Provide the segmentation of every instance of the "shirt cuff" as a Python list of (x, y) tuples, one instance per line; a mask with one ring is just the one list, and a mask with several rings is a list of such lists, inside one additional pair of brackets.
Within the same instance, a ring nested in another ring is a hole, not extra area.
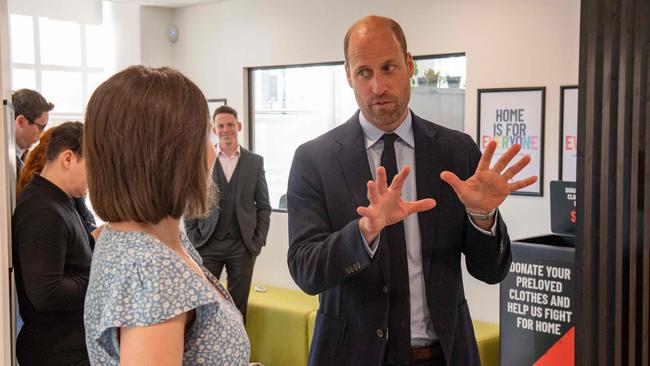
[(468, 218), (471, 224), (480, 232), (486, 235), (495, 236), (496, 236), (496, 229), (498, 218), (499, 213), (498, 208), (497, 210), (494, 217), (494, 222), (489, 232), (479, 227), (473, 222), (472, 218), (468, 215)]
[(366, 240), (361, 232), (360, 228), (359, 230), (359, 234), (362, 240), (365, 249), (370, 257), (371, 258), (373, 258), (377, 250), (380, 239), (380, 235), (377, 235), (377, 236), (374, 240), (369, 243)]

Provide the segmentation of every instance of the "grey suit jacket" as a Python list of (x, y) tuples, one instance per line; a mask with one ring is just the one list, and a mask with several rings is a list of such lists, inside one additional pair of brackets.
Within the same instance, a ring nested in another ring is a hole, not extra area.
[[(263, 158), (259, 155), (253, 153), (241, 146), (241, 155), (238, 162), (239, 178), (236, 194), (236, 215), (243, 241), (251, 254), (258, 255), (265, 244), (270, 222), (271, 207), (269, 201), (268, 189), (263, 164)], [(184, 223), (188, 237), (196, 248), (203, 246), (212, 235), (217, 225), (220, 211), (217, 205), (206, 218), (198, 219), (185, 219)], [(217, 170), (215, 166), (212, 176), (217, 183)], [(215, 164), (220, 163), (216, 159)]]

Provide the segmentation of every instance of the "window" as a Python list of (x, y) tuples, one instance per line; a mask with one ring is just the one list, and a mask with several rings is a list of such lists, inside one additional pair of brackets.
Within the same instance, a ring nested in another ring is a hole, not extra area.
[[(66, 121), (82, 121), (86, 104), (95, 88), (107, 78), (103, 63), (107, 60), (104, 27), (97, 25), (89, 25), (71, 21), (54, 20), (50, 18), (11, 14), (10, 17), (12, 90), (27, 88), (39, 91), (48, 100), (56, 105), (50, 116), (48, 127), (55, 126)], [(94, 213), (89, 198), (85, 201), (89, 209)], [(103, 222), (95, 215), (99, 225)]]
[[(286, 210), (286, 193), (288, 176), (295, 149), (300, 145), (347, 121), (358, 110), (354, 94), (347, 82), (343, 62), (334, 63), (256, 68), (249, 69), (250, 139), (253, 150), (264, 157), (271, 204), (274, 209)], [(411, 81), (411, 93), (410, 108), (419, 116), (448, 127), (462, 130), (464, 125), (464, 102), (466, 75), (466, 60), (463, 54), (415, 57), (416, 71)]]
[(11, 55), (12, 90), (27, 88), (37, 90), (49, 101), (55, 104), (55, 108), (50, 114), (50, 125), (56, 125), (69, 120), (83, 121), (83, 114), (87, 101), (94, 90), (106, 77), (103, 63), (106, 58), (103, 26), (89, 25), (71, 21), (56, 20), (44, 17), (10, 14)]

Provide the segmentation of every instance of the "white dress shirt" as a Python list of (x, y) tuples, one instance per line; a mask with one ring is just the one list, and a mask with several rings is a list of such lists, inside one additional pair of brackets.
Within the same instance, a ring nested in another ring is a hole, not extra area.
[(229, 182), (236, 167), (241, 154), (240, 144), (235, 151), (232, 156), (227, 156), (221, 149), (218, 144), (216, 146), (218, 158), (220, 164), (225, 175), (227, 181)]

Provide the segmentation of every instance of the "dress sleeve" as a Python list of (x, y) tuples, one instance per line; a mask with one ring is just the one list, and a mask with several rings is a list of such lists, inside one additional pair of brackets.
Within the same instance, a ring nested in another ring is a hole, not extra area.
[(218, 296), (208, 283), (195, 273), (190, 270), (180, 259), (162, 255), (153, 255), (146, 258), (127, 264), (111, 276), (113, 280), (109, 287), (109, 297), (101, 301), (103, 308), (99, 310), (101, 314), (98, 330), (93, 336), (94, 340), (112, 357), (119, 359), (119, 346), (117, 332), (120, 327), (143, 327), (160, 323), (206, 304), (214, 303), (218, 306)]

